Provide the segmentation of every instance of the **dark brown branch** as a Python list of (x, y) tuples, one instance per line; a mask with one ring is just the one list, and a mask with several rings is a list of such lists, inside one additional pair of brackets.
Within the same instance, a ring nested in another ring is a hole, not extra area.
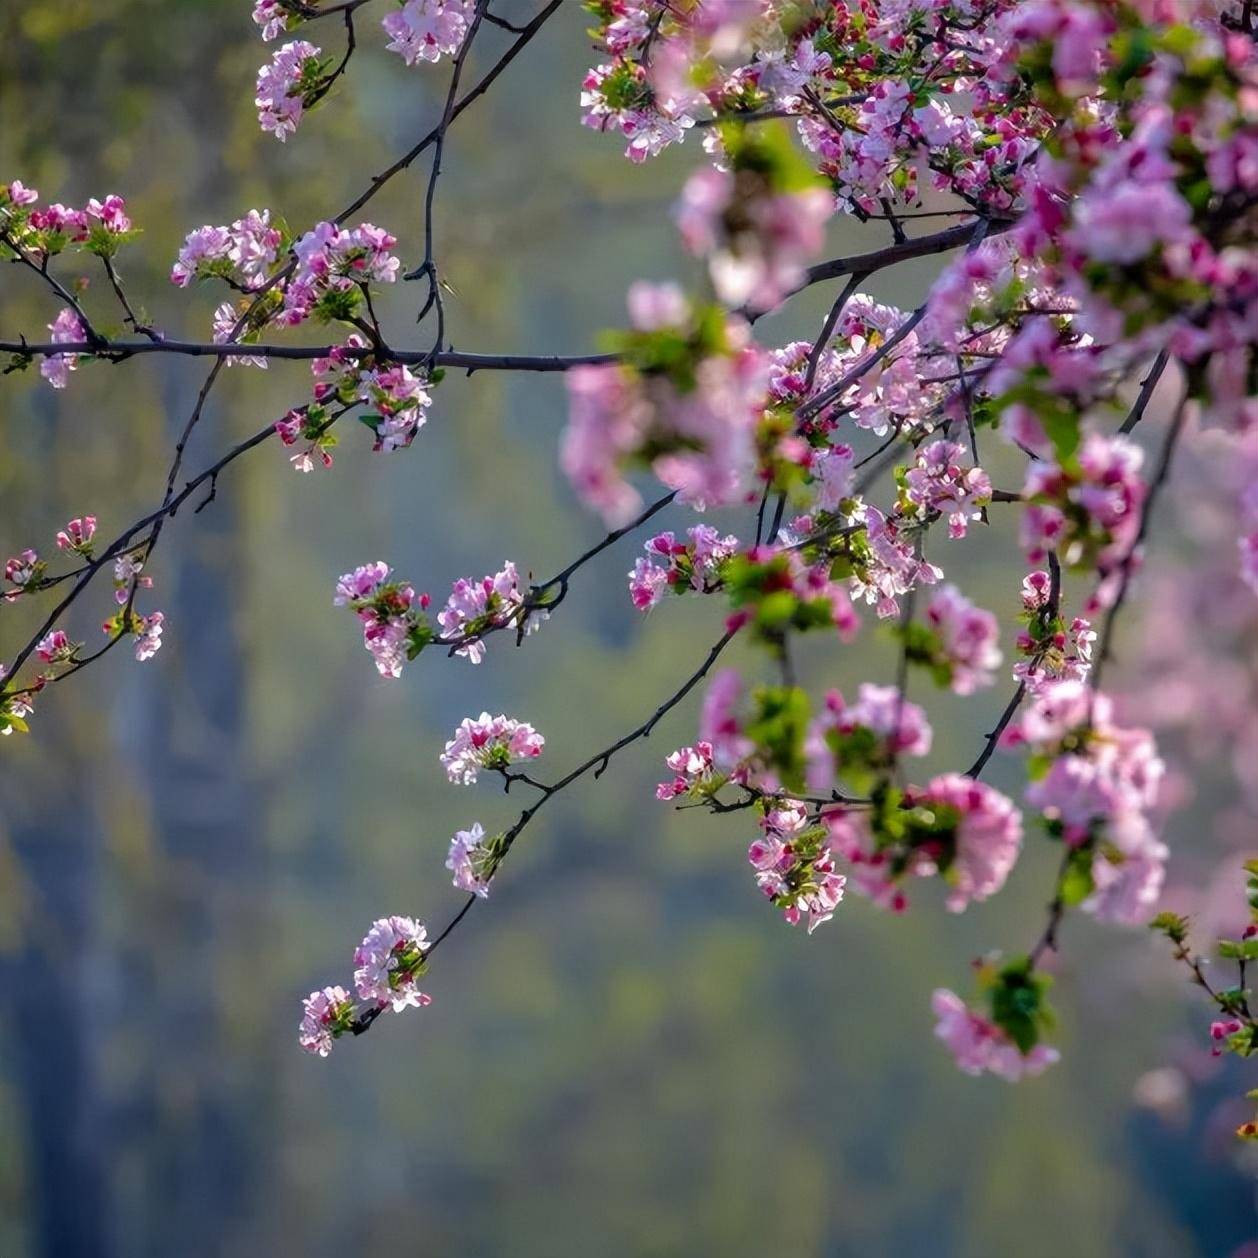
[(485, 370), (533, 372), (561, 372), (580, 365), (601, 364), (617, 361), (619, 355), (602, 353), (566, 356), (554, 355), (536, 356), (501, 354), (483, 354), (445, 351), (432, 356), (428, 351), (341, 345), (301, 346), (260, 345), (234, 341), (219, 344), (163, 339), (152, 341), (123, 341), (103, 339), (99, 346), (84, 342), (62, 343), (29, 343), (25, 341), (0, 341), (0, 353), (39, 357), (70, 353), (105, 356), (120, 361), (125, 358), (155, 354), (169, 354), (192, 357), (227, 358), (246, 355), (278, 360), (307, 361), (327, 356), (334, 347), (349, 358), (363, 358), (376, 355), (393, 362), (418, 365), (432, 360), (434, 365), (466, 370), (470, 373)]

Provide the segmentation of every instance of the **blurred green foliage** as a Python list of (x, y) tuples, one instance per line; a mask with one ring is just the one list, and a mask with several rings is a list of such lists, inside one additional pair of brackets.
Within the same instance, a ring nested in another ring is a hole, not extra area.
[[(351, 432), (330, 474), (293, 475), (280, 449), (263, 448), (230, 470), (209, 510), (174, 521), (153, 568), (169, 645), (143, 669), (120, 652), (40, 704), (32, 736), (0, 747), (0, 953), (7, 1012), (0, 1034), (0, 1254), (20, 1256), (406, 1253), (520, 1258), (924, 1254), (973, 1258), (1219, 1255), (1253, 1223), (1242, 1187), (1187, 1139), (1147, 1157), (1151, 1125), (1129, 1111), (1133, 1078), (1158, 1062), (1177, 1012), (1162, 969), (1133, 969), (1118, 936), (1069, 922), (1058, 994), (1064, 1064), (1021, 1088), (961, 1077), (931, 1038), (930, 989), (967, 985), (969, 959), (996, 944), (1025, 949), (1038, 929), (1053, 862), (1033, 841), (1006, 894), (953, 920), (927, 888), (902, 920), (853, 899), (812, 939), (788, 928), (758, 895), (744, 861), (749, 819), (672, 812), (651, 798), (664, 753), (694, 737), (694, 699), (597, 781), (580, 784), (530, 827), (493, 891), (432, 969), (432, 1008), (392, 1019), (320, 1063), (295, 1047), (300, 995), (349, 976), (351, 948), (379, 912), (417, 913), (439, 923), (459, 903), (442, 865), (449, 834), (474, 820), (499, 827), (517, 807), (487, 784), (465, 791), (446, 785), (436, 755), (458, 718), (487, 708), (530, 719), (548, 738), (543, 765), (560, 771), (642, 719), (698, 662), (719, 631), (719, 606), (677, 599), (640, 623), (624, 592), (634, 544), (625, 542), (579, 579), (562, 610), (521, 652), (497, 638), (482, 668), (428, 654), (396, 684), (377, 679), (350, 618), (330, 606), (336, 574), (376, 557), (439, 595), (454, 576), (491, 571), (504, 557), (547, 577), (599, 534), (554, 471), (564, 394), (559, 379), (482, 375), (443, 382), (428, 426), (408, 453), (378, 458)], [(351, 76), (284, 147), (257, 131), (252, 77), (268, 50), (254, 37), (247, 0), (6, 0), (0, 8), (0, 171), (68, 204), (117, 190), (146, 234), (120, 260), (134, 297), (168, 331), (205, 336), (217, 294), (175, 291), (164, 279), (185, 231), (269, 204), (299, 230), (342, 203), (433, 123), (446, 69), (402, 67), (366, 19)], [(575, 95), (588, 58), (581, 7), (573, 2), (450, 136), (436, 224), (456, 348), (577, 353), (620, 320), (628, 281), (695, 272), (679, 255), (666, 211), (694, 149), (631, 169), (615, 141), (579, 128)], [(158, 501), (168, 452), (206, 365), (154, 359), (82, 369), (62, 396), (30, 374), (0, 379), (0, 550), (41, 545), (68, 516), (93, 509), (108, 534)], [(188, 455), (194, 469), (307, 394), (304, 366), (229, 372)], [(971, 593), (1013, 625), (1016, 561), (1009, 538), (982, 531), (953, 550)], [(872, 627), (853, 648), (807, 642), (802, 675), (846, 688), (889, 673), (894, 644)], [(1005, 693), (966, 703), (932, 695), (936, 770), (969, 760)], [(422, 170), (387, 187), (367, 216), (403, 237), (406, 264), (419, 260)], [(57, 313), (39, 287), (13, 268), (0, 274), (0, 329), (34, 336)], [(814, 328), (828, 295), (816, 293), (762, 331), (775, 344)], [(915, 305), (934, 267), (920, 262), (888, 275), (877, 296)], [(29, 609), (0, 608), (0, 657), (26, 635)], [(418, 299), (402, 284), (383, 311), (406, 340)], [(847, 222), (833, 228), (834, 250), (870, 247), (882, 234)], [(109, 609), (105, 589), (71, 628), (88, 639)], [(86, 298), (111, 323), (101, 276)], [(486, 31), (478, 66), (508, 37)], [(310, 33), (339, 51), (339, 26)]]

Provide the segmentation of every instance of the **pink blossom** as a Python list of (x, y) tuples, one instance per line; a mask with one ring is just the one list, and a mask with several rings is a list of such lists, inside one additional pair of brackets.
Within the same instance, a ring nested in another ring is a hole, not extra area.
[[(75, 311), (67, 307), (62, 309), (52, 324), (48, 325), (52, 341), (59, 344), (81, 343), (87, 340), (86, 330)], [(56, 389), (65, 388), (69, 380), (69, 374), (76, 370), (79, 354), (55, 354), (44, 358), (40, 366), (41, 375)]]
[(61, 630), (54, 630), (45, 635), (38, 643), (36, 647), (36, 652), (40, 659), (47, 663), (55, 663), (67, 659), (72, 653), (73, 647), (65, 632)]
[(469, 830), (458, 831), (452, 839), (445, 867), (453, 873), (453, 884), (456, 888), (485, 899), (489, 892), (489, 884), (501, 857), (501, 850), (498, 845), (501, 835), (487, 841), (483, 827), (475, 822)]
[(737, 711), (742, 695), (742, 681), (736, 670), (726, 669), (717, 674), (708, 687), (701, 710), (699, 725), (699, 738), (710, 747), (713, 764), (724, 773), (736, 769), (754, 749), (754, 744), (743, 733)]
[(481, 768), (505, 769), (513, 763), (538, 757), (542, 752), (545, 740), (530, 724), (500, 715), (495, 717), (484, 711), (478, 719), (465, 718), (456, 729), (453, 739), (447, 742), (440, 759), (450, 781), (462, 785), (475, 783)]
[(1129, 264), (1143, 259), (1157, 246), (1184, 239), (1191, 219), (1190, 207), (1170, 183), (1136, 183), (1123, 181), (1112, 187), (1095, 186), (1076, 199), (1073, 209), (1074, 225), (1067, 238), (1093, 261)]
[(299, 1030), (299, 1044), (303, 1050), (326, 1058), (332, 1050), (334, 1039), (347, 1030), (353, 1014), (353, 1004), (348, 993), (340, 986), (330, 986), (314, 992), (303, 1002), (303, 1015)]
[(940, 569), (920, 558), (913, 544), (902, 535), (900, 526), (871, 505), (861, 508), (870, 555), (867, 567), (856, 572), (851, 581), (853, 595), (875, 606), (878, 616), (883, 619), (895, 616), (899, 610), (898, 598), (921, 583), (932, 584), (943, 574)]
[(762, 835), (750, 844), (748, 857), (756, 872), (756, 881), (762, 892), (780, 908), (789, 924), (807, 923), (808, 935), (832, 917), (843, 897), (846, 879), (836, 870), (826, 828), (809, 822), (805, 805), (793, 800), (780, 800), (769, 807), (762, 819)]
[(915, 463), (906, 473), (906, 493), (908, 500), (928, 512), (935, 512), (949, 516), (949, 537), (957, 538), (965, 536), (970, 520), (981, 518), (981, 509), (991, 499), (992, 487), (987, 474), (979, 467), (963, 468), (960, 462), (963, 451), (960, 445), (947, 441), (937, 441), (920, 448)]
[(40, 578), (45, 567), (35, 550), (27, 548), (7, 560), (4, 570), (4, 578), (18, 588), (5, 595), (6, 602), (14, 600), (20, 592)]
[(5, 187), (0, 187), (0, 192), (4, 192), (11, 204), (20, 207), (28, 206), (38, 201), (39, 191), (25, 187), (20, 180), (15, 180)]
[(303, 83), (317, 66), (321, 51), (318, 47), (305, 41), (293, 41), (282, 46), (258, 72), (255, 102), (262, 130), (283, 141), (297, 130), (305, 105)]
[(159, 611), (155, 611), (147, 616), (138, 618), (135, 631), (136, 637), (134, 650), (136, 661), (143, 662), (153, 657), (161, 648), (164, 623), (164, 614)]
[(181, 287), (187, 287), (198, 274), (203, 266), (227, 258), (231, 245), (231, 234), (226, 227), (206, 225), (188, 234), (170, 276), (171, 282)]
[(88, 515), (70, 520), (63, 530), (58, 531), (56, 538), (57, 545), (60, 549), (83, 555), (90, 554), (97, 525), (95, 516)]
[(657, 785), (656, 794), (658, 800), (667, 801), (693, 793), (698, 793), (715, 783), (723, 780), (715, 769), (712, 744), (701, 740), (694, 745), (681, 748), (667, 756), (665, 762), (673, 777)]
[(131, 230), (132, 223), (126, 212), (123, 198), (115, 194), (110, 194), (102, 201), (95, 198), (90, 198), (86, 208), (87, 215), (96, 220), (106, 232), (116, 235), (125, 234)]
[[(224, 302), (216, 308), (213, 319), (212, 338), (215, 344), (232, 344), (239, 334), (237, 326), (243, 318), (243, 312), (238, 312), (229, 302)], [(266, 370), (269, 365), (266, 356), (250, 355), (229, 355), (224, 360), (227, 366), (244, 365)]]
[(861, 683), (856, 704), (846, 704), (838, 689), (826, 692), (824, 709), (810, 724), (804, 746), (807, 763), (807, 783), (812, 790), (831, 790), (837, 775), (879, 773), (892, 766), (900, 755), (925, 755), (930, 751), (932, 732), (922, 708), (904, 699), (896, 687)]
[(432, 1002), (431, 998), (418, 989), (417, 982), (424, 969), (424, 953), (429, 947), (425, 925), (417, 920), (398, 915), (376, 920), (354, 953), (354, 985), (359, 998), (383, 1008), (390, 1007), (397, 1013), (408, 1007), (422, 1007)]
[(277, 38), (287, 31), (289, 18), (293, 16), (290, 10), (285, 9), (277, 0), (255, 0), (252, 16), (255, 23), (260, 29), (263, 40), (269, 42)]
[(951, 689), (958, 694), (965, 695), (992, 684), (1002, 659), (998, 644), (999, 629), (996, 618), (992, 613), (973, 604), (953, 585), (947, 584), (940, 587), (932, 596), (926, 608), (926, 622), (934, 629), (940, 644), (942, 661), (951, 669)]
[(483, 635), (486, 630), (511, 625), (523, 626), (526, 635), (535, 631), (548, 613), (538, 611), (526, 612), (524, 595), (519, 586), (518, 572), (513, 562), (507, 560), (502, 569), (477, 581), (462, 577), (455, 581), (445, 607), (436, 615), (446, 643), (456, 647), (455, 653), (478, 665), (484, 659), (485, 647)]
[(953, 1055), (959, 1069), (968, 1075), (994, 1074), (1010, 1082), (1037, 1075), (1059, 1060), (1060, 1053), (1048, 1045), (1037, 1045), (1024, 1055), (999, 1027), (969, 1007), (954, 993), (946, 989), (937, 989), (932, 996), (932, 1008), (937, 1020), (935, 1033)]
[(944, 875), (951, 888), (946, 904), (951, 912), (961, 912), (972, 902), (985, 900), (1002, 888), (1020, 853), (1022, 837), (1021, 813), (1006, 796), (985, 784), (956, 772), (933, 778), (924, 788), (912, 788), (906, 795), (906, 802), (915, 807), (943, 809), (949, 818), (956, 816), (951, 852)]
[(400, 55), (408, 66), (420, 61), (436, 62), (444, 55), (453, 56), (458, 52), (474, 15), (476, 0), (406, 0), (401, 9), (386, 15), (381, 24), (390, 37), (389, 50)]

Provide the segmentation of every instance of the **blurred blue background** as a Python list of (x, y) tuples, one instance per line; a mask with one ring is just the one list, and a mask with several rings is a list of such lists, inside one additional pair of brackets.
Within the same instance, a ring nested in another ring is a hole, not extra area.
[[(651, 797), (666, 752), (694, 738), (697, 695), (595, 781), (566, 792), (525, 834), (488, 901), (442, 951), (429, 980), (433, 1007), (384, 1021), (322, 1062), (296, 1049), (300, 996), (326, 982), (348, 981), (353, 944), (382, 912), (444, 920), (460, 903), (441, 864), (455, 828), (509, 824), (518, 804), (490, 786), (449, 787), (436, 757), (458, 719), (487, 709), (531, 720), (548, 738), (538, 775), (552, 778), (640, 721), (693, 670), (719, 632), (720, 606), (680, 599), (641, 621), (626, 598), (632, 538), (582, 572), (561, 612), (520, 650), (497, 638), (483, 667), (426, 655), (396, 683), (377, 678), (351, 617), (330, 605), (337, 574), (377, 558), (434, 595), (507, 559), (549, 577), (602, 533), (555, 470), (565, 402), (560, 378), (483, 374), (442, 383), (428, 424), (408, 453), (373, 457), (365, 432), (346, 435), (331, 473), (293, 474), (280, 447), (265, 446), (226, 473), (213, 506), (170, 526), (152, 569), (168, 629), (160, 656), (142, 668), (121, 651), (41, 702), (30, 737), (0, 747), (0, 1255), (62, 1258), (377, 1253), (555, 1258), (684, 1255), (1166, 1256), (1227, 1255), (1256, 1234), (1253, 1168), (1238, 1162), (1227, 1124), (1244, 1072), (1202, 1076), (1153, 1112), (1132, 1102), (1137, 1080), (1173, 1057), (1186, 1034), (1202, 1058), (1204, 1016), (1147, 938), (1070, 920), (1060, 967), (1061, 1066), (1020, 1088), (961, 1076), (931, 1037), (930, 990), (968, 987), (969, 960), (992, 947), (1027, 948), (1039, 931), (1054, 859), (1032, 841), (1005, 894), (955, 919), (927, 887), (901, 919), (853, 899), (810, 940), (761, 902), (744, 860), (752, 819), (672, 812)], [(146, 233), (121, 260), (133, 294), (162, 328), (204, 339), (218, 293), (174, 290), (164, 277), (187, 230), (269, 205), (299, 230), (338, 207), (434, 123), (447, 68), (407, 68), (387, 54), (368, 8), (350, 77), (285, 147), (259, 132), (251, 102), (254, 72), (267, 55), (240, 0), (7, 0), (0, 7), (0, 171), (72, 206), (116, 190)], [(474, 351), (581, 352), (621, 315), (630, 280), (695, 274), (678, 252), (667, 210), (698, 145), (633, 169), (614, 140), (579, 128), (576, 94), (590, 54), (583, 9), (573, 1), (451, 134), (436, 219), (453, 346)], [(159, 501), (169, 451), (207, 368), (196, 361), (153, 358), (84, 368), (56, 395), (32, 373), (0, 377), (0, 552), (41, 549), (68, 517), (93, 510), (108, 536)], [(196, 469), (306, 396), (307, 367), (235, 368), (217, 391), (187, 457)], [(1011, 539), (993, 528), (950, 546), (945, 561), (971, 595), (1012, 623), (1020, 567)], [(937, 738), (925, 772), (967, 764), (1007, 696), (1005, 685), (970, 702), (926, 696)], [(890, 676), (893, 645), (872, 626), (855, 647), (809, 644), (803, 673), (816, 688)], [(364, 215), (399, 235), (407, 266), (419, 259), (423, 167), (389, 185)], [(30, 275), (0, 270), (0, 334), (38, 337), (57, 310)], [(816, 291), (760, 328), (769, 345), (814, 332), (832, 293)], [(938, 264), (927, 260), (878, 277), (876, 296), (916, 306)], [(386, 304), (395, 343), (425, 344), (412, 328), (417, 288), (401, 285)], [(0, 660), (27, 638), (31, 608), (0, 609)], [(883, 232), (843, 220), (831, 230), (834, 253), (882, 244)], [(104, 585), (67, 627), (90, 641), (112, 607)], [(1205, 833), (1207, 797), (1174, 822), (1172, 842)], [(509, 37), (487, 30), (468, 72), (482, 73)], [(308, 35), (339, 53), (340, 25), (328, 21)], [(1016, 791), (1017, 767), (997, 760), (991, 780)], [(101, 276), (86, 300), (110, 324)], [(499, 0), (504, 16), (529, 16), (526, 0)]]

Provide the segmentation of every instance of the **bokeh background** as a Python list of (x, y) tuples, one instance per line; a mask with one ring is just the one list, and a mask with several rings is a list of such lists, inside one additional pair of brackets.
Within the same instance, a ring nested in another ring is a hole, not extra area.
[[(483, 667), (426, 655), (396, 683), (377, 678), (351, 618), (330, 606), (336, 574), (377, 557), (441, 597), (454, 576), (492, 571), (505, 557), (544, 578), (601, 535), (555, 471), (564, 400), (560, 378), (483, 374), (442, 384), (429, 423), (409, 453), (373, 457), (366, 434), (348, 433), (331, 473), (295, 476), (278, 446), (261, 448), (225, 474), (214, 505), (169, 527), (153, 569), (167, 646), (145, 667), (121, 650), (41, 702), (32, 736), (0, 747), (0, 1255), (63, 1258), (378, 1253), (556, 1258), (670, 1255), (1210, 1256), (1232, 1254), (1256, 1235), (1254, 1174), (1229, 1137), (1246, 1072), (1210, 1066), (1204, 1013), (1148, 938), (1069, 921), (1059, 971), (1062, 1065), (1020, 1088), (961, 1076), (931, 1037), (931, 988), (967, 989), (969, 960), (991, 947), (1026, 948), (1039, 931), (1054, 859), (1032, 841), (1005, 894), (954, 919), (927, 887), (902, 919), (855, 899), (810, 940), (761, 902), (744, 862), (750, 819), (672, 812), (651, 797), (664, 753), (693, 738), (697, 695), (605, 775), (565, 793), (525, 834), (489, 900), (439, 954), (430, 1009), (385, 1021), (323, 1062), (296, 1049), (300, 996), (349, 975), (351, 950), (373, 917), (395, 911), (441, 923), (460, 901), (441, 865), (454, 828), (509, 824), (517, 805), (490, 786), (449, 787), (436, 756), (457, 719), (487, 709), (527, 718), (547, 735), (547, 777), (639, 722), (693, 670), (719, 631), (720, 607), (682, 599), (640, 621), (624, 589), (636, 543), (626, 540), (581, 575), (561, 613), (520, 651), (496, 638)], [(339, 206), (433, 124), (447, 67), (408, 69), (388, 54), (367, 9), (351, 77), (284, 147), (257, 130), (252, 77), (265, 56), (244, 0), (5, 0), (0, 6), (0, 171), (70, 205), (117, 190), (146, 234), (122, 259), (133, 297), (167, 330), (205, 337), (217, 293), (173, 290), (164, 277), (187, 230), (269, 205), (300, 230)], [(593, 348), (596, 329), (620, 323), (628, 281), (695, 273), (678, 252), (667, 212), (694, 147), (633, 169), (615, 141), (579, 128), (575, 95), (590, 56), (583, 8), (573, 0), (451, 135), (436, 221), (454, 346), (472, 350), (573, 353)], [(82, 368), (62, 395), (29, 374), (0, 377), (0, 552), (51, 544), (65, 518), (92, 510), (109, 536), (159, 500), (170, 446), (207, 368), (197, 361), (151, 359)], [(188, 454), (193, 469), (297, 403), (309, 389), (303, 363), (228, 373)], [(1012, 616), (1019, 563), (1005, 528), (950, 547), (952, 570), (976, 599)], [(927, 771), (968, 763), (1006, 696), (1006, 686), (967, 703), (929, 696), (937, 740)], [(805, 673), (816, 686), (889, 676), (892, 644), (872, 628), (854, 648), (811, 647)], [(0, 332), (38, 336), (57, 310), (29, 274), (0, 270)], [(407, 264), (418, 261), (422, 167), (385, 189), (366, 215), (400, 235)], [(1171, 819), (1177, 881), (1190, 883), (1211, 843), (1210, 791)], [(831, 294), (818, 292), (761, 326), (767, 344), (813, 332)], [(878, 277), (877, 296), (915, 306), (938, 264), (926, 260)], [(414, 285), (386, 303), (395, 343), (417, 343)], [(29, 611), (0, 609), (0, 660), (26, 639)], [(835, 252), (882, 244), (878, 227), (835, 222)], [(69, 626), (88, 639), (112, 606), (104, 586)], [(508, 36), (486, 30), (468, 75), (484, 69)], [(96, 275), (87, 298), (106, 325), (114, 317)], [(341, 28), (329, 21), (310, 35), (339, 53)], [(991, 780), (1015, 791), (1017, 768), (997, 760)], [(505, 17), (529, 16), (526, 0), (499, 0)]]

